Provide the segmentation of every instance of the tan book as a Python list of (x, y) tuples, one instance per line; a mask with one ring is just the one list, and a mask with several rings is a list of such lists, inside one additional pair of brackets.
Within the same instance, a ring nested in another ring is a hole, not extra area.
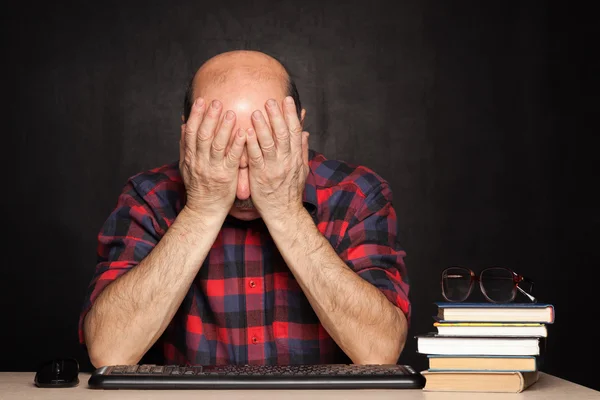
[(513, 371), (503, 372), (494, 371), (476, 372), (446, 371), (433, 371), (425, 370), (420, 373), (427, 379), (423, 390), (429, 391), (470, 392), (488, 392), (511, 393), (520, 393), (538, 381), (539, 377), (538, 371), (526, 372)]
[(473, 356), (443, 356), (429, 355), (429, 370), (449, 370), (472, 371), (490, 370), (491, 371), (537, 371), (538, 359), (532, 356), (526, 356), (522, 357), (518, 356), (493, 356), (489, 357), (483, 356), (479, 357)]

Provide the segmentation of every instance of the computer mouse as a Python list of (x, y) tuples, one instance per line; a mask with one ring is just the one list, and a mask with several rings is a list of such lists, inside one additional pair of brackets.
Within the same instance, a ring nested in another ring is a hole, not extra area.
[(70, 358), (56, 358), (43, 363), (42, 363), (36, 373), (34, 381), (36, 386), (45, 388), (50, 387), (57, 388), (76, 387), (79, 383), (79, 379), (78, 375), (79, 371), (79, 365), (76, 359)]

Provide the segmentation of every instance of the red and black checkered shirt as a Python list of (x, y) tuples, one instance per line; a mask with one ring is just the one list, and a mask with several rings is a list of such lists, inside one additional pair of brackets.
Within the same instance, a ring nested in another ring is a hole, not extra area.
[[(323, 328), (299, 285), (283, 260), (262, 220), (247, 222), (228, 217), (175, 316), (155, 346), (164, 355), (164, 364), (308, 364), (350, 362), (347, 357)], [(387, 182), (367, 168), (329, 159), (311, 150), (310, 165), (303, 200), (317, 227), (345, 263), (361, 277), (379, 289), (391, 303), (399, 307), (410, 321), (409, 289), (404, 261), (405, 252), (398, 245), (396, 216), (392, 203), (392, 193)], [(98, 260), (79, 321), (79, 338), (84, 346), (83, 319), (103, 289), (146, 257), (165, 233), (184, 205), (185, 188), (176, 162), (131, 177), (119, 197), (116, 207), (106, 220), (99, 234)]]

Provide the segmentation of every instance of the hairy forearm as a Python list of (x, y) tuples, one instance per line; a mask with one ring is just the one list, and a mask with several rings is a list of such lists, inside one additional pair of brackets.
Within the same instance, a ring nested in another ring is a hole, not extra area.
[(199, 269), (207, 255), (222, 225), (223, 218), (202, 216), (195, 214), (184, 208), (154, 249), (136, 266), (107, 286), (97, 298), (84, 321), (84, 334), (91, 362), (95, 366), (137, 363), (163, 333), (179, 307)]
[[(344, 352), (357, 364), (395, 364), (405, 344), (407, 332), (407, 321), (401, 310), (389, 302), (385, 296), (375, 287), (360, 277), (348, 267), (318, 230), (307, 212), (303, 209), (291, 223), (289, 219), (280, 223), (274, 219), (266, 222), (274, 241), (287, 264), (301, 287), (323, 326)], [(290, 226), (298, 227), (291, 232)]]

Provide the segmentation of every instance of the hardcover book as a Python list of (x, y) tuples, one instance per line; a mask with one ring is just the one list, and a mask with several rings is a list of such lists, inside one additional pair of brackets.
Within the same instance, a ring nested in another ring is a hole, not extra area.
[(416, 336), (417, 342), (417, 352), (423, 354), (458, 355), (500, 355), (523, 356), (536, 356), (541, 355), (545, 346), (545, 338), (533, 337), (507, 337), (503, 336), (489, 337), (455, 336), (444, 336), (434, 333), (429, 333)]
[(539, 357), (531, 356), (471, 356), (449, 355), (428, 355), (429, 367), (429, 371), (448, 371), (452, 370), (457, 371), (517, 371), (528, 372), (538, 370), (541, 362)]
[(437, 322), (518, 322), (550, 324), (554, 323), (554, 309), (553, 305), (545, 303), (466, 303), (436, 302), (438, 309), (438, 313), (436, 318)]
[(514, 371), (508, 372), (498, 372), (494, 371), (478, 372), (444, 371), (421, 371), (421, 374), (427, 379), (423, 390), (428, 391), (494, 392), (505, 393), (520, 393), (538, 381), (539, 377), (539, 371), (527, 372)]

